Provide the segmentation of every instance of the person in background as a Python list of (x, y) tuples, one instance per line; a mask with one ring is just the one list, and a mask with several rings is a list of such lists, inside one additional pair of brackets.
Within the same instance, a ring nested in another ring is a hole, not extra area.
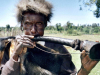
[[(60, 55), (52, 54), (41, 51), (41, 49), (39, 48), (37, 48), (37, 42), (31, 40), (35, 37), (42, 36), (44, 35), (44, 30), (47, 25), (47, 22), (50, 22), (50, 20), (52, 16), (52, 7), (51, 3), (48, 2), (44, 0), (20, 0), (16, 8), (17, 8), (17, 20), (20, 24), (21, 29), (22, 31), (24, 30), (25, 35), (17, 36), (14, 42), (9, 42), (6, 48), (5, 48), (3, 57), (1, 63), (1, 75), (77, 75), (88, 75), (93, 68), (98, 62), (98, 61), (91, 60), (87, 54), (85, 54), (85, 51), (82, 52), (81, 57), (81, 61), (82, 65), (78, 73), (72, 61), (71, 55), (66, 48), (62, 45), (54, 43), (46, 42), (40, 42), (40, 44), (44, 46), (53, 49), (56, 53), (58, 52), (62, 53), (66, 53), (67, 55), (62, 56)], [(42, 47), (40, 45), (38, 46)]]

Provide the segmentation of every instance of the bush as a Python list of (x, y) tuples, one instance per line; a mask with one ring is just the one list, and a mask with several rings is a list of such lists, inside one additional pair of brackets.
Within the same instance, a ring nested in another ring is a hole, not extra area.
[(77, 35), (81, 35), (83, 33), (81, 33), (76, 30), (69, 29), (68, 31), (67, 29), (67, 34), (75, 36)]
[(71, 30), (70, 28), (68, 31), (67, 29), (67, 34), (72, 34), (73, 32), (72, 28)]

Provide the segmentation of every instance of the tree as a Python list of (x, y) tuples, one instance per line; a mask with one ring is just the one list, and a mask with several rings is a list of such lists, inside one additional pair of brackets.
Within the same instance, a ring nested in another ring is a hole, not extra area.
[[(83, 5), (88, 6), (92, 7), (90, 6), (95, 5), (96, 5), (97, 8), (96, 9), (94, 12), (94, 14), (98, 19), (100, 16), (100, 0), (78, 0), (84, 3), (83, 4)], [(82, 11), (82, 7), (80, 5), (80, 7)]]
[(87, 28), (85, 28), (85, 33), (88, 34), (89, 34), (89, 29)]
[(64, 30), (62, 26), (61, 28), (61, 23), (57, 23), (56, 26), (57, 31), (62, 32), (62, 30)]
[(83, 26), (79, 26), (77, 29), (77, 30), (82, 32), (83, 30)]
[(96, 23), (93, 23), (92, 26), (92, 28), (94, 28), (98, 26)]
[(44, 29), (47, 30), (55, 30), (55, 27), (53, 26), (48, 26)]
[(11, 30), (10, 29), (10, 25), (8, 23), (6, 26), (7, 31)]
[(68, 20), (67, 25), (68, 30), (69, 29), (73, 29), (72, 28), (73, 23), (70, 23)]
[(95, 33), (98, 33), (99, 32), (99, 28), (97, 27), (95, 27), (94, 30)]
[(75, 27), (74, 25), (73, 27), (73, 22), (72, 24), (69, 20), (64, 27), (66, 27), (63, 29), (68, 30), (69, 30)]
[(100, 17), (100, 0), (97, 0), (96, 4), (97, 8), (94, 13), (94, 16), (95, 14), (97, 18)]

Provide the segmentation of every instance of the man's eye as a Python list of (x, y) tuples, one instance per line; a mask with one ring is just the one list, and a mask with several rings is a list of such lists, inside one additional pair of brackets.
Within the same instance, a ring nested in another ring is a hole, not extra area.
[(40, 21), (38, 24), (42, 24)]
[(40, 22), (35, 25), (42, 25), (42, 23)]
[(29, 25), (31, 23), (27, 22), (26, 21), (25, 25)]
[(28, 26), (32, 26), (32, 23), (26, 22), (25, 25)]

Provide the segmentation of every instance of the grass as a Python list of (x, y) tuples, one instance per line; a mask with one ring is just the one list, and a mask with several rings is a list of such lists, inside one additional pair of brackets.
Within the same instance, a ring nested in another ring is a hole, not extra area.
[[(51, 32), (45, 31), (45, 32), (44, 36), (51, 36), (64, 38), (73, 39), (87, 40), (92, 41), (100, 41), (100, 35), (87, 35), (73, 36), (68, 36), (66, 33), (66, 35), (62, 33), (55, 33), (57, 32), (53, 33), (53, 30), (51, 34), (49, 33)], [(80, 56), (80, 52), (75, 50), (68, 46), (65, 46), (71, 54), (72, 56), (72, 60), (75, 65), (78, 71), (80, 69), (81, 65)], [(100, 69), (99, 71), (100, 65), (100, 61), (92, 70), (89, 75), (100, 75)], [(75, 53), (76, 53), (76, 54), (75, 55)]]
[(78, 39), (83, 40), (96, 41), (100, 41), (100, 35), (84, 35), (74, 36), (68, 35), (66, 34), (65, 36), (65, 33), (56, 33), (58, 32), (54, 33), (53, 34), (53, 30), (52, 33), (50, 33), (47, 31), (46, 30), (44, 36), (51, 36), (64, 38), (73, 39)]

